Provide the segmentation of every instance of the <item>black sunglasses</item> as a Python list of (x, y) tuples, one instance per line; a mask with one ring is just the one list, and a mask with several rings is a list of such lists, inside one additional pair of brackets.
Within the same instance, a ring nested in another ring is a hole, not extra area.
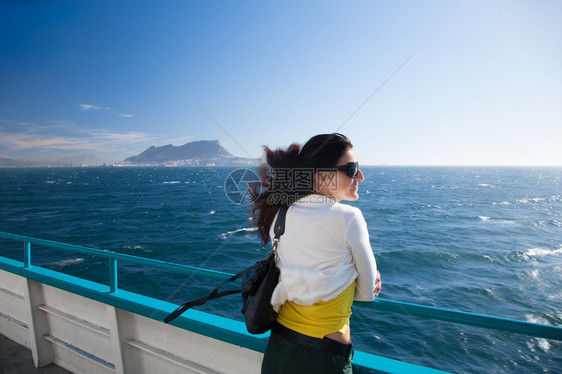
[(336, 170), (345, 172), (347, 176), (351, 178), (355, 178), (359, 171), (359, 166), (358, 162), (350, 162), (345, 165), (337, 166), (335, 168)]

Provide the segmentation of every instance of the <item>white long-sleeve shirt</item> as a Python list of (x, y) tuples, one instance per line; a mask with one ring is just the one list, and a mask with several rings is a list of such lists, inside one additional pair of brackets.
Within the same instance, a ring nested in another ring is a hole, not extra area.
[[(300, 199), (289, 207), (286, 218), (285, 232), (280, 238), (277, 250), (278, 257), (277, 265), (280, 270), (280, 279), (270, 301), (277, 312), (286, 301), (291, 301), (301, 305), (312, 305), (320, 301), (328, 301), (336, 297), (356, 280), (355, 301), (371, 301), (375, 299), (374, 292), (377, 268), (370, 242), (366, 223), (360, 209), (336, 202), (325, 196), (313, 194)], [(271, 238), (275, 236), (271, 228)]]

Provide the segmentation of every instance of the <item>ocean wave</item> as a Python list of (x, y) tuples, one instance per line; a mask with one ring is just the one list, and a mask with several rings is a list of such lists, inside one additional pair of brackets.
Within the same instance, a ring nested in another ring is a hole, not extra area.
[[(549, 351), (551, 347), (550, 343), (547, 339), (539, 338), (535, 338), (530, 340), (526, 343), (527, 347), (533, 352), (536, 352), (537, 348), (545, 352)], [(547, 325), (551, 324), (544, 317), (535, 315), (531, 313), (525, 315), (526, 321), (537, 324)]]
[(516, 203), (522, 204), (535, 203), (541, 202), (547, 200), (544, 198), (534, 197), (536, 198), (525, 198), (516, 200)]
[(504, 202), (493, 202), (492, 205), (511, 205), (513, 204), (507, 201), (502, 201)]
[(485, 216), (478, 216), (478, 219), (483, 222), (493, 222), (499, 224), (516, 224), (516, 222), (514, 219), (506, 218), (496, 218)]
[(481, 187), (495, 188), (499, 188), (499, 186), (490, 184), (482, 183), (477, 185)]
[(540, 272), (539, 269), (535, 269), (531, 271), (530, 270), (529, 275), (534, 279), (539, 279)]
[(560, 195), (554, 195), (556, 196), (552, 196), (547, 200), (552, 203), (553, 202), (560, 202), (561, 200), (561, 199)]
[(538, 247), (536, 248), (532, 248), (527, 250), (523, 255), (525, 259), (529, 259), (532, 257), (543, 257), (553, 255), (558, 255), (562, 254), (562, 248), (557, 249), (553, 249), (543, 248)]
[(496, 293), (492, 288), (484, 288), (482, 291), (485, 296), (490, 297), (494, 299), (508, 302), (509, 300), (509, 298), (505, 296), (500, 293)]
[(116, 250), (115, 251), (119, 253), (124, 253), (126, 254), (131, 253), (135, 255), (139, 255), (139, 252), (147, 254), (152, 254), (153, 250), (152, 249), (148, 249), (142, 246), (138, 245), (126, 245), (121, 247)]
[(538, 348), (544, 352), (548, 352), (550, 350), (551, 346), (548, 340), (547, 339), (539, 338), (529, 340), (526, 344), (528, 349), (532, 351), (532, 352), (536, 352)]
[(259, 229), (256, 227), (252, 227), (250, 228), (246, 228), (238, 229), (233, 231), (229, 231), (225, 233), (222, 233), (218, 236), (222, 239), (227, 239), (227, 238), (239, 233), (248, 233), (255, 232)]
[[(517, 250), (506, 254), (502, 257), (508, 262), (514, 262), (529, 261), (531, 260), (536, 262), (539, 258), (543, 258), (549, 256), (555, 256), (562, 255), (562, 244), (561, 247), (557, 249), (553, 249), (537, 247), (528, 249), (524, 251)], [(557, 272), (557, 267), (552, 270)], [(560, 268), (562, 269), (562, 265)], [(532, 276), (534, 275), (530, 274)]]
[(128, 250), (142, 250), (145, 248), (139, 245), (132, 246), (130, 245), (126, 245), (128, 246), (124, 246), (121, 248)]
[[(562, 291), (559, 292), (551, 294), (546, 297), (547, 299), (548, 300), (552, 302), (558, 302), (562, 301)], [(562, 311), (561, 313), (555, 317), (558, 318), (560, 320), (562, 320)], [(560, 269), (557, 270), (560, 271)]]
[(562, 222), (561, 221), (553, 220), (543, 221), (545, 220), (539, 220), (541, 221), (533, 222), (533, 226), (536, 227), (546, 226), (551, 225), (558, 227), (560, 227), (562, 226)]
[(428, 204), (426, 205), (418, 206), (414, 207), (415, 210), (426, 209), (444, 209), (441, 206), (437, 205)]
[(163, 184), (177, 184), (181, 183), (181, 181), (164, 181)]
[(83, 262), (86, 260), (83, 258), (75, 258), (71, 259), (63, 260), (52, 263), (51, 262), (51, 266), (59, 267), (61, 268), (69, 265), (78, 264)]

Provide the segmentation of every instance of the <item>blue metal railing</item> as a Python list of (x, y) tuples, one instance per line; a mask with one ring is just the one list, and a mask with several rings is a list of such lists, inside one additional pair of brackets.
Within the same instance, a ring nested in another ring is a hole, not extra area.
[[(362, 307), (436, 320), (472, 326), (527, 335), (536, 337), (562, 341), (562, 327), (558, 326), (546, 325), (504, 318), (427, 306), (382, 299), (377, 299), (373, 302), (368, 303), (362, 302), (355, 304)], [(23, 267), (28, 269), (31, 265), (31, 244), (38, 245), (106, 258), (109, 260), (109, 284), (110, 292), (114, 293), (118, 291), (118, 272), (117, 265), (118, 261), (139, 264), (146, 266), (188, 275), (197, 274), (222, 281), (230, 278), (232, 274), (194, 267), (118, 253), (62, 243), (2, 232), (0, 230), (0, 238), (24, 242), (24, 258)]]

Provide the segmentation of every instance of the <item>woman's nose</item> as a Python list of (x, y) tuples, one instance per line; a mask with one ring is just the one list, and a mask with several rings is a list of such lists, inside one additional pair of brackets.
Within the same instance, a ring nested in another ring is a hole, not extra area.
[(362, 169), (359, 169), (357, 174), (354, 179), (359, 182), (363, 181), (364, 180), (364, 176), (361, 170)]

